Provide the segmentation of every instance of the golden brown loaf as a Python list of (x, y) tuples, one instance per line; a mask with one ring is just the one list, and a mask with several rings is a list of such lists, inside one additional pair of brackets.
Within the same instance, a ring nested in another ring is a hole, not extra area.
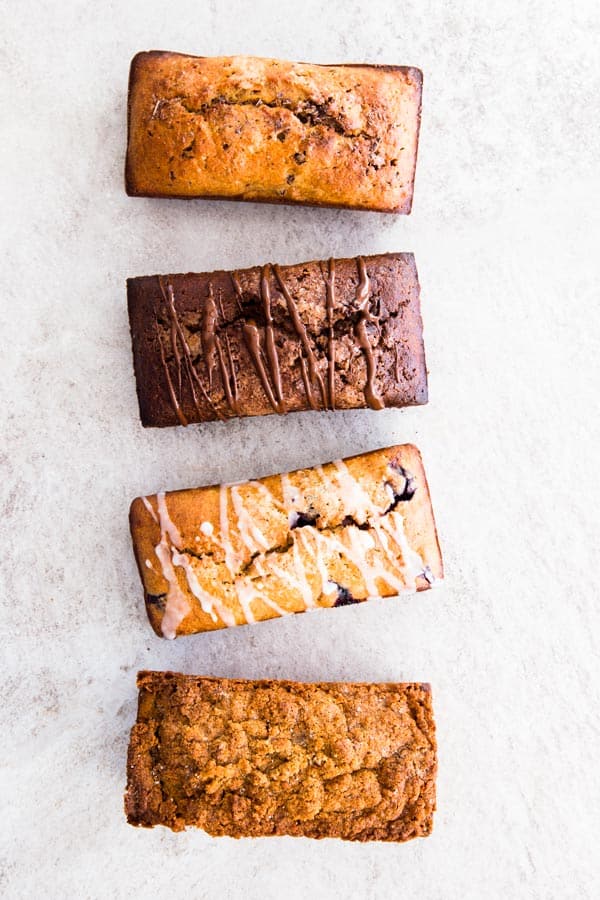
[(247, 681), (179, 675), (171, 672), (142, 672), (138, 674), (139, 704), (137, 721), (132, 730), (128, 758), (128, 779), (125, 806), (129, 823), (147, 828), (162, 824), (176, 831), (195, 825), (212, 835), (247, 836), (288, 835), (354, 840), (402, 841), (430, 834), (435, 806), (436, 742), (430, 691), (427, 684), (376, 684), (344, 683), (306, 684), (282, 681)]
[(158, 51), (140, 53), (132, 60), (129, 87), (126, 192), (136, 196), (199, 197), (337, 206), (408, 214), (411, 210), (420, 118), (422, 75), (417, 68), (373, 65), (317, 65), (243, 56), (208, 58)]
[(412, 445), (401, 445), (364, 454), (343, 461), (230, 486), (214, 486), (138, 498), (131, 505), (130, 520), (134, 549), (144, 588), (148, 615), (156, 633), (168, 638), (258, 621), (313, 608), (340, 606), (382, 596), (427, 589), (443, 577), (442, 563), (425, 475), (418, 450)]

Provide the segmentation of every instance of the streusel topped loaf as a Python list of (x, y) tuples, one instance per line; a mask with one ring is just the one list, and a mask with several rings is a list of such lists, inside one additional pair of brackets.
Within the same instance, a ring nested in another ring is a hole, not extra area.
[(401, 445), (308, 469), (239, 484), (199, 488), (138, 498), (131, 505), (130, 522), (135, 553), (144, 588), (148, 615), (156, 633), (168, 638), (259, 621), (314, 608), (341, 606), (380, 596), (388, 596), (427, 589), (443, 577), (442, 563), (425, 475), (418, 450), (413, 445)]
[(145, 827), (163, 825), (179, 832), (189, 825), (201, 828), (212, 835), (245, 836), (292, 835), (316, 838), (333, 837), (357, 841), (402, 841), (430, 834), (435, 806), (436, 740), (430, 690), (428, 684), (360, 683), (307, 684), (285, 681), (250, 681), (180, 675), (172, 672), (139, 672), (139, 713), (131, 734), (125, 807), (129, 823)]
[(126, 188), (131, 196), (200, 197), (321, 205), (406, 213), (411, 210), (420, 118), (422, 75), (418, 68), (369, 65), (317, 65), (243, 56), (208, 58), (158, 51), (139, 53), (132, 61), (130, 76)]

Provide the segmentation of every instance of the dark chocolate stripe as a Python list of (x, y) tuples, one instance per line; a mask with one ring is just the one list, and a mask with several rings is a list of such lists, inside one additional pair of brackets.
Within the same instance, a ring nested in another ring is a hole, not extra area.
[[(184, 362), (195, 406), (200, 414), (200, 407), (195, 389), (195, 385), (197, 385), (206, 401), (219, 419), (224, 419), (223, 414), (219, 411), (210, 398), (195, 368), (191, 357), (191, 353), (177, 315), (174, 299), (174, 293), (172, 285), (168, 282), (166, 292), (162, 278), (158, 275), (158, 280), (161, 292), (166, 304), (170, 317), (172, 341), (175, 334), (174, 347), (179, 373), (181, 372), (181, 360), (177, 344), (177, 337), (182, 345)], [(181, 406), (181, 386), (180, 389), (178, 406)]]
[[(224, 358), (220, 340), (216, 337), (216, 348), (218, 357), (220, 372), (226, 399), (230, 409), (234, 414), (238, 414), (237, 401), (237, 388), (229, 344), (227, 341), (229, 357), (230, 370), (229, 372)], [(232, 390), (232, 382), (235, 387), (235, 396)]]
[(212, 282), (208, 285), (208, 295), (205, 301), (201, 336), (203, 352), (207, 370), (209, 390), (212, 389), (213, 377), (216, 366), (216, 357), (217, 353), (216, 344), (216, 327), (218, 316), (217, 307), (214, 298)]
[[(226, 329), (224, 333), (227, 350), (227, 360), (224, 358), (221, 341), (215, 330), (215, 341), (222, 381), (226, 399), (230, 409), (234, 415), (239, 415), (239, 408), (237, 382), (234, 364), (228, 335)], [(221, 295), (219, 291), (218, 300), (218, 308), (221, 319), (226, 326)]]
[[(258, 329), (254, 323), (243, 320), (242, 333), (251, 358), (262, 385), (264, 391), (273, 409), (277, 412), (282, 411), (278, 402), (273, 393), (262, 357), (262, 351)], [(243, 313), (243, 293), (238, 279), (237, 272), (230, 272), (230, 276), (238, 302), (240, 309)]]
[(278, 354), (275, 342), (271, 304), (270, 287), (268, 277), (268, 264), (262, 268), (260, 282), (260, 290), (266, 322), (265, 329), (265, 339), (267, 358), (269, 363), (271, 378), (274, 386), (274, 390), (277, 401), (277, 411), (281, 413), (286, 413), (286, 408), (283, 396), (282, 385)]
[(335, 352), (333, 322), (333, 312), (335, 304), (335, 260), (330, 257), (328, 267), (328, 275), (325, 279), (326, 287), (327, 320), (328, 330), (328, 385), (330, 408), (335, 411)]
[(254, 324), (245, 322), (243, 326), (243, 335), (250, 354), (261, 382), (264, 391), (274, 410), (279, 413), (278, 405), (273, 393), (268, 379), (267, 372), (262, 359), (260, 341), (258, 330)]
[[(327, 396), (322, 378), (318, 371), (315, 357), (307, 330), (299, 314), (297, 306), (287, 287), (284, 282), (280, 269), (276, 263), (272, 267), (282, 294), (286, 302), (287, 309), (308, 361), (308, 370), (310, 374), (310, 379), (318, 383), (322, 398), (324, 408), (327, 408)], [(305, 380), (305, 387), (311, 408), (318, 409), (309, 380)]]
[(225, 337), (230, 371), (231, 375), (231, 387), (233, 399), (233, 407), (236, 413), (239, 412), (239, 402), (237, 381), (234, 363), (228, 334), (225, 332)]
[(187, 426), (188, 422), (183, 412), (177, 399), (168, 365), (165, 356), (162, 341), (157, 327), (157, 338), (161, 360), (165, 376), (167, 382), (167, 386), (172, 405), (180, 422), (183, 426)]
[(377, 320), (371, 313), (368, 307), (370, 297), (369, 280), (364, 261), (362, 257), (358, 257), (357, 262), (360, 281), (357, 288), (356, 301), (360, 316), (355, 328), (355, 334), (357, 341), (365, 356), (367, 374), (364, 390), (364, 396), (369, 407), (376, 410), (383, 409), (385, 405), (375, 389), (374, 383), (375, 373), (375, 365), (374, 356), (366, 328), (366, 322), (377, 324)]
[(305, 359), (301, 354), (298, 358), (300, 366), (302, 378), (306, 394), (312, 409), (318, 409), (318, 408), (314, 401), (314, 397), (310, 383)]

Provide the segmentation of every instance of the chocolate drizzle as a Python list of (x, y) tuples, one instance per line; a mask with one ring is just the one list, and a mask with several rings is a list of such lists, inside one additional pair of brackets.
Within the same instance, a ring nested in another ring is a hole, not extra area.
[(209, 387), (212, 387), (212, 380), (217, 358), (226, 401), (231, 412), (235, 415), (239, 414), (237, 383), (235, 368), (228, 336), (225, 331), (225, 337), (227, 349), (227, 359), (225, 359), (220, 339), (217, 330), (219, 314), (224, 323), (224, 314), (220, 295), (218, 307), (215, 302), (212, 283), (209, 283), (208, 298), (206, 302), (206, 310), (203, 322), (202, 342), (209, 378)]
[(157, 328), (157, 336), (161, 360), (165, 374), (170, 398), (178, 419), (183, 426), (187, 426), (188, 422), (177, 399), (169, 369), (165, 357), (164, 348)]
[[(320, 266), (326, 292), (327, 378), (319, 370), (319, 349), (300, 314), (297, 301), (291, 293), (277, 264), (265, 264), (260, 271), (259, 288), (260, 311), (258, 323), (247, 314), (256, 302), (253, 291), (250, 308), (246, 306), (238, 272), (229, 272), (235, 299), (241, 315), (233, 320), (241, 329), (241, 335), (267, 399), (273, 410), (279, 414), (287, 412), (272, 310), (272, 276), (285, 302), (288, 314), (300, 346), (297, 359), (308, 404), (311, 409), (336, 409), (336, 344), (334, 326), (336, 261), (332, 258)], [(157, 275), (161, 292), (168, 314), (168, 336), (173, 361), (167, 362), (164, 344), (157, 321), (157, 338), (170, 401), (180, 423), (187, 426), (188, 420), (182, 409), (183, 381), (187, 380), (196, 410), (202, 418), (202, 400), (209, 405), (215, 416), (220, 419), (242, 415), (235, 366), (220, 294), (215, 298), (212, 282), (208, 286), (208, 294), (204, 303), (200, 338), (203, 364), (206, 368), (207, 387), (199, 374), (176, 311), (173, 286)], [(376, 411), (386, 406), (376, 388), (376, 360), (369, 336), (368, 325), (379, 327), (379, 317), (371, 308), (370, 282), (364, 259), (359, 256), (356, 260), (359, 278), (355, 299), (357, 318), (350, 332), (365, 358), (366, 376), (363, 392), (366, 404)], [(215, 405), (209, 393), (214, 390), (217, 368), (222, 382), (223, 397)], [(399, 354), (395, 346), (396, 381), (399, 381)], [(220, 321), (225, 329), (219, 334)]]
[(217, 349), (216, 342), (216, 326), (218, 319), (218, 312), (214, 297), (212, 284), (209, 283), (208, 296), (205, 302), (205, 307), (202, 330), (202, 347), (207, 369), (209, 390), (212, 389), (213, 376), (216, 366)]
[[(242, 328), (242, 334), (250, 355), (266, 396), (274, 410), (278, 412), (278, 404), (272, 390), (263, 361), (262, 352), (258, 330), (255, 324), (244, 320)], [(234, 271), (230, 273), (230, 277), (234, 290), (235, 295), (240, 312), (244, 313), (243, 302), (243, 292), (238, 277), (238, 273)]]
[(236, 271), (230, 273), (230, 276), (234, 291), (235, 296), (239, 311), (243, 314), (243, 294)]
[(335, 352), (333, 322), (333, 312), (335, 304), (335, 260), (330, 257), (328, 265), (328, 274), (325, 278), (326, 290), (326, 303), (328, 334), (328, 384), (330, 408), (335, 411)]
[(222, 381), (227, 402), (234, 415), (239, 415), (239, 408), (237, 382), (228, 334), (225, 338), (227, 350), (227, 364), (225, 361), (221, 344), (217, 337), (216, 341), (216, 345)]
[(286, 413), (286, 408), (283, 397), (281, 377), (279, 365), (279, 360), (274, 336), (273, 321), (271, 309), (270, 287), (268, 277), (268, 267), (266, 264), (261, 270), (260, 289), (266, 321), (265, 330), (265, 338), (267, 357), (269, 363), (271, 376), (274, 386), (277, 402), (276, 409), (278, 413)]
[(310, 383), (306, 363), (304, 358), (301, 354), (298, 358), (303, 382), (306, 394), (312, 409), (318, 409), (318, 408), (314, 401), (314, 397)]
[(177, 339), (176, 316), (174, 308), (174, 300), (171, 293), (165, 294), (161, 279), (159, 279), (162, 293), (170, 313), (170, 333), (172, 353), (176, 363), (178, 391), (180, 397), (182, 390), (182, 382), (181, 359), (178, 347)]
[(284, 282), (280, 269), (276, 263), (272, 267), (280, 289), (286, 302), (287, 309), (308, 362), (308, 373), (311, 379), (307, 377), (305, 357), (300, 356), (300, 364), (307, 397), (312, 410), (318, 408), (311, 385), (311, 380), (318, 383), (323, 402), (323, 407), (327, 407), (327, 397), (324, 384), (317, 367), (316, 359), (310, 341), (307, 330), (299, 314), (297, 306), (287, 287)]
[(243, 335), (264, 391), (275, 412), (279, 412), (278, 404), (274, 396), (262, 358), (260, 340), (258, 329), (254, 323), (246, 322), (243, 326)]
[[(278, 354), (275, 342), (271, 304), (270, 286), (268, 280), (268, 266), (264, 266), (261, 271), (260, 284), (260, 293), (266, 322), (264, 332), (265, 336), (266, 354), (263, 350), (258, 329), (255, 323), (251, 321), (245, 321), (242, 328), (243, 337), (266, 396), (274, 410), (279, 413), (286, 413), (286, 406), (284, 400)], [(243, 294), (236, 271), (230, 274), (239, 307), (243, 312)], [(264, 363), (263, 355), (266, 359), (269, 373)]]
[[(166, 292), (162, 277), (158, 276), (158, 283), (169, 314), (172, 351), (176, 362), (179, 399), (176, 394), (165, 357), (162, 342), (159, 335), (161, 359), (166, 374), (170, 397), (176, 413), (181, 423), (187, 426), (188, 422), (181, 408), (182, 384), (182, 369), (185, 368), (189, 383), (195, 407), (200, 414), (201, 410), (196, 390), (197, 386), (205, 400), (219, 419), (225, 418), (212, 401), (197, 372), (193, 363), (190, 350), (178, 318), (175, 306), (173, 288), (171, 284), (167, 284)], [(182, 365), (182, 357), (179, 351), (179, 342), (183, 351), (183, 368)]]
[(366, 328), (367, 323), (378, 325), (378, 320), (370, 311), (368, 307), (370, 296), (370, 284), (363, 257), (357, 257), (357, 263), (360, 280), (357, 289), (356, 300), (359, 311), (359, 319), (355, 326), (355, 335), (358, 343), (365, 356), (367, 375), (364, 390), (364, 396), (369, 407), (376, 410), (381, 410), (385, 405), (377, 393), (374, 386), (375, 370), (375, 364), (373, 352)]

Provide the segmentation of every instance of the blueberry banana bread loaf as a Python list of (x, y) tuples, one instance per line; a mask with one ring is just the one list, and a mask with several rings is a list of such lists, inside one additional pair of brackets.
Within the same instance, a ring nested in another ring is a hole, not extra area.
[(425, 475), (418, 450), (412, 445), (401, 445), (364, 454), (342, 461), (240, 484), (205, 487), (138, 498), (131, 504), (130, 521), (134, 550), (144, 589), (147, 614), (156, 633), (168, 638), (254, 622), (315, 608), (344, 606), (378, 596), (388, 596), (427, 589), (443, 577), (442, 563)]
[(129, 312), (140, 415), (144, 426), (166, 426), (234, 417), (308, 410), (417, 405), (427, 402), (427, 378), (419, 300), (419, 285), (413, 254), (391, 253), (379, 255), (284, 266), (268, 265), (238, 271), (131, 278), (127, 283)]
[(290, 835), (318, 838), (333, 837), (358, 841), (402, 841), (430, 834), (435, 806), (436, 740), (429, 684), (339, 683), (308, 684), (282, 681), (251, 681), (198, 677), (165, 672), (142, 672), (138, 674), (139, 704), (137, 720), (131, 734), (125, 807), (129, 824), (147, 827), (162, 825), (177, 831), (195, 825), (212, 835), (245, 836)]
[(412, 67), (369, 65), (316, 65), (242, 56), (211, 58), (158, 51), (138, 53), (130, 64), (126, 190), (131, 196), (198, 197), (333, 206), (408, 214), (411, 208), (420, 121), (422, 72)]

